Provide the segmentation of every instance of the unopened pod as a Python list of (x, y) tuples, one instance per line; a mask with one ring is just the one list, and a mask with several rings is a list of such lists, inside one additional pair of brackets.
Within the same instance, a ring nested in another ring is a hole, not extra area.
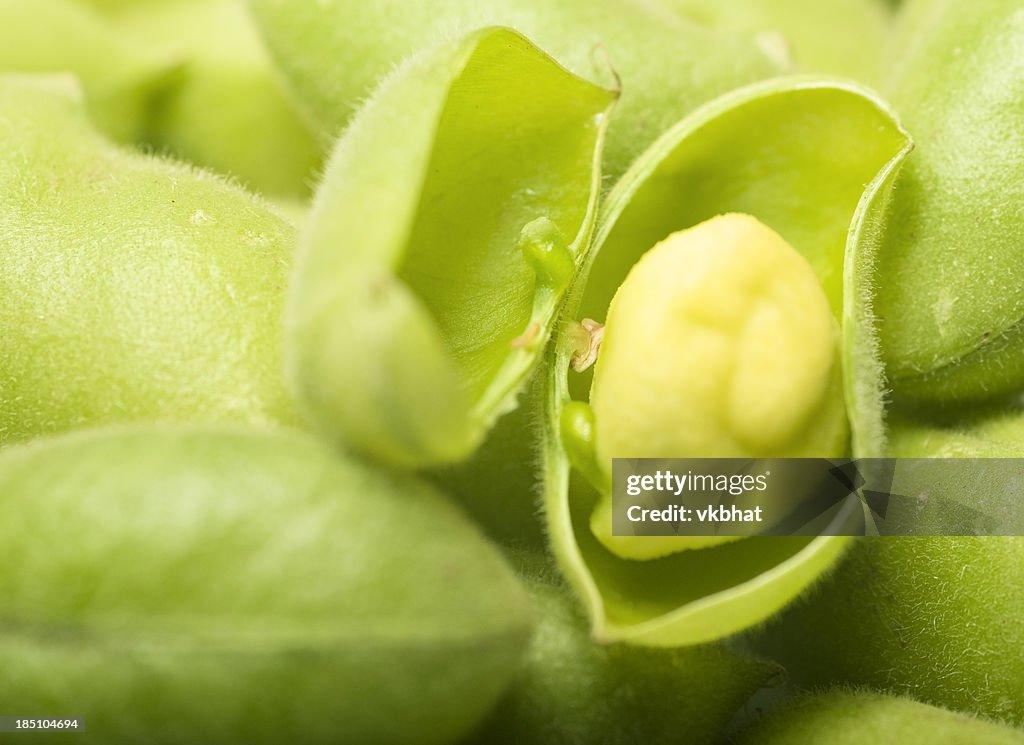
[(258, 198), (219, 177), (181, 164), (115, 147), (89, 124), (79, 86), (67, 76), (0, 76), (0, 137), (5, 145), (0, 157), (0, 416), (0, 444), (81, 427), (143, 421), (231, 422), (263, 427), (298, 419), (284, 384), (280, 329), (286, 281), (296, 236), (294, 227)]
[(1024, 721), (1024, 576), (1024, 539), (1017, 537), (881, 537), (863, 540), (819, 590), (768, 626), (760, 648), (777, 658), (789, 671), (795, 683), (809, 686), (837, 682), (871, 686), (953, 709), (997, 718), (1019, 725)]
[(283, 743), (449, 743), (464, 735), (483, 716), (512, 678), (530, 631), (529, 599), (501, 557), (443, 496), (414, 478), (395, 475), (343, 458), (300, 434), (266, 434), (229, 430), (136, 427), (76, 433), (6, 449), (0, 459), (0, 612), (2, 619), (0, 695), (6, 713), (83, 716), (86, 726), (75, 742), (128, 743)]

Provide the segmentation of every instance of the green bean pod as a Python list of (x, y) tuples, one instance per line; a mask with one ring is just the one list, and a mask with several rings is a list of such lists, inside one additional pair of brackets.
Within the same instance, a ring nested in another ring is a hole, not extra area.
[(294, 228), (251, 195), (217, 177), (185, 166), (115, 148), (91, 127), (72, 79), (0, 76), (0, 227), (0, 444), (86, 426), (137, 421), (237, 422), (266, 427), (299, 420), (284, 383), (281, 334), (285, 288), (296, 237)]
[[(934, 530), (944, 537), (881, 537), (861, 540), (843, 564), (802, 604), (793, 607), (767, 629), (758, 647), (782, 661), (799, 684), (812, 685), (840, 682), (871, 686), (950, 708), (1024, 725), (1024, 663), (1019, 652), (1024, 645), (1024, 508), (1020, 498), (1020, 474), (1012, 469), (948, 469), (943, 480), (934, 479), (934, 469), (925, 468), (919, 473), (907, 464), (893, 490), (900, 494), (922, 495), (926, 501), (897, 500), (891, 509), (912, 511), (913, 524), (923, 531)], [(996, 409), (923, 422), (920, 417), (892, 416), (888, 453), (899, 458), (1019, 458), (1024, 454), (1024, 419), (1020, 407), (1002, 405)], [(985, 532), (985, 526), (993, 526), (1004, 535), (974, 537), (974, 531)], [(929, 509), (935, 501), (942, 509)]]
[(1024, 540), (1018, 537), (971, 537), (884, 537), (863, 539), (836, 572), (805, 602), (794, 606), (768, 628), (760, 647), (784, 664), (795, 682), (806, 686), (837, 682), (869, 686), (952, 709), (984, 715), (1019, 725), (1024, 724), (1024, 661), (1019, 653), (1024, 643), (1024, 595)]
[(418, 466), (456, 461), (471, 454), (496, 418), (515, 406), (516, 397), (538, 361), (576, 264), (592, 233), (599, 183), (599, 152), (614, 93), (571, 75), (526, 39), (509, 29), (491, 28), (422, 53), (388, 79), (338, 142), (308, 221), (290, 291), (287, 338), (291, 383), (312, 421), (327, 435), (389, 463)]
[[(1021, 300), (1018, 238), (1022, 198), (1018, 152), (1021, 139), (1020, 76), (1024, 19), (1014, 3), (987, 2), (970, 4), (914, 2), (905, 5), (888, 87), (920, 146), (902, 169), (892, 169), (863, 200), (851, 234), (846, 276), (845, 343), (854, 455), (865, 457), (961, 458), (1020, 457), (1024, 452), (1024, 417), (1011, 394), (1023, 385), (1024, 357), (1019, 342)], [(1019, 537), (974, 538), (987, 525), (1007, 534), (1024, 529), (1024, 515), (1015, 478), (990, 478), (973, 468), (951, 479), (929, 480), (927, 468), (920, 477), (910, 473), (912, 492), (938, 497), (945, 509), (913, 515), (917, 525), (960, 536), (867, 540), (805, 606), (795, 608), (767, 633), (767, 643), (804, 683), (839, 680), (875, 686), (952, 708), (1024, 723), (1024, 669), (1021, 665), (1024, 543)]]
[[(826, 328), (842, 314), (844, 257), (849, 226), (868, 183), (903, 160), (912, 146), (890, 110), (868, 91), (843, 82), (799, 77), (758, 84), (725, 96), (680, 122), (649, 149), (615, 188), (603, 208), (595, 243), (566, 306), (568, 320), (611, 319), (609, 304), (640, 257), (666, 236), (726, 212), (746, 213), (774, 230), (799, 256), (816, 289)], [(694, 357), (668, 370), (660, 359), (645, 367), (644, 356), (635, 359), (637, 396), (650, 395), (653, 403), (631, 422), (635, 406), (606, 412), (585, 413), (592, 391), (590, 374), (570, 372), (570, 363), (581, 354), (579, 323), (555, 342), (548, 364), (548, 440), (546, 446), (546, 515), (549, 535), (561, 567), (586, 607), (596, 638), (666, 646), (703, 643), (761, 623), (802, 592), (833, 565), (849, 543), (844, 537), (756, 538), (717, 543), (656, 557), (612, 551), (594, 532), (591, 517), (601, 493), (599, 472), (607, 471), (606, 455), (594, 443), (603, 428), (599, 416), (612, 416), (603, 426), (613, 432), (650, 425), (662, 402), (680, 399), (670, 389), (686, 389), (702, 380), (740, 396), (744, 391), (727, 383), (744, 368), (728, 355), (704, 359), (697, 344), (665, 353), (683, 356), (692, 348)], [(720, 448), (730, 430), (711, 431), (707, 422), (728, 422), (725, 410), (708, 419), (698, 408), (710, 406), (705, 396), (690, 396), (686, 422), (677, 433), (652, 434), (652, 442), (669, 443), (661, 457), (719, 457), (737, 454)], [(836, 437), (796, 437), (786, 446), (812, 456), (816, 442), (823, 457), (835, 455)], [(751, 345), (768, 344), (759, 374), (778, 376), (783, 389), (790, 358), (771, 364), (770, 339), (751, 338)], [(809, 360), (832, 359), (835, 337), (825, 332), (813, 335), (826, 350), (807, 350)], [(776, 443), (742, 451), (741, 457), (795, 452)], [(810, 406), (802, 399), (793, 401), (793, 411), (814, 410), (829, 420), (829, 407)], [(789, 428), (789, 408), (769, 420), (770, 428)], [(693, 257), (695, 275), (714, 262)], [(704, 366), (727, 363), (724, 373), (709, 375)], [(715, 320), (710, 310), (704, 326), (715, 328), (732, 321)], [(821, 430), (843, 432), (842, 402), (838, 403), (840, 426)], [(817, 319), (818, 299), (806, 311)], [(647, 452), (628, 452), (619, 457), (645, 457)], [(775, 404), (767, 399), (753, 402), (756, 408)], [(814, 363), (813, 369), (830, 370), (835, 365)], [(802, 386), (797, 398), (819, 388)], [(628, 375), (615, 385), (627, 392)], [(638, 302), (656, 294), (640, 292)], [(635, 538), (636, 544), (659, 539)], [(774, 378), (757, 385), (774, 386)], [(687, 277), (684, 265), (675, 274)]]
[(876, 357), (876, 376), (885, 375), (879, 387), (892, 390), (894, 397), (934, 402), (990, 399), (1024, 389), (1024, 277), (1019, 235), (1024, 229), (1024, 89), (1024, 17), (1016, 0), (987, 0), (969, 3), (925, 1), (907, 5), (883, 91), (897, 109), (919, 147), (884, 197), (872, 209), (860, 240), (864, 261), (852, 267), (873, 290), (864, 300), (873, 313), (870, 343), (858, 345), (860, 353)]
[(513, 677), (530, 631), (529, 600), (510, 568), (452, 504), (420, 481), (340, 458), (328, 448), (300, 434), (262, 434), (238, 430), (130, 427), (77, 433), (6, 449), (0, 456), (0, 695), (5, 712), (85, 717), (85, 732), (31, 733), (27, 741), (99, 743), (397, 743), (444, 745), (465, 736), (487, 712)]

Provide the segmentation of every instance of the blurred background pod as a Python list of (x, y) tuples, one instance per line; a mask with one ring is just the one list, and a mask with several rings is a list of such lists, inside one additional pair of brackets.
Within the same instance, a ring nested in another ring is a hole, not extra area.
[(920, 703), (910, 699), (886, 696), (864, 691), (837, 689), (796, 700), (770, 712), (763, 719), (731, 741), (737, 745), (857, 745), (866, 742), (889, 745), (1020, 745), (1024, 742), (1024, 732), (994, 723)]
[(94, 425), (140, 421), (238, 422), (265, 427), (298, 420), (284, 383), (281, 334), (285, 287), (296, 237), (294, 228), (270, 211), (263, 202), (210, 173), (114, 147), (91, 127), (71, 79), (30, 76), (0, 76), (0, 138), (5, 143), (0, 162), (0, 329), (5, 351), (0, 363), (0, 443)]
[(893, 12), (886, 0), (764, 0), (657, 0), (662, 4), (693, 23), (709, 28), (733, 31), (748, 35), (758, 46), (787, 63), (794, 71), (842, 76), (866, 83), (875, 82), (882, 68), (883, 53), (888, 43)]
[[(724, 212), (751, 214), (776, 232), (808, 261), (837, 319), (842, 308), (842, 269), (848, 229), (865, 187), (882, 169), (905, 158), (911, 144), (890, 110), (868, 91), (843, 82), (800, 77), (756, 84), (718, 99), (673, 127), (641, 157), (614, 190), (603, 207), (594, 247), (572, 290), (566, 310), (568, 320), (604, 319), (612, 296), (640, 256), (665, 236)], [(561, 430), (563, 411), (587, 400), (592, 376), (567, 371), (579, 341), (566, 333), (553, 345), (549, 385), (546, 503), (548, 530), (560, 566), (585, 604), (597, 638), (663, 645), (693, 644), (725, 636), (761, 622), (802, 592), (839, 558), (849, 540), (835, 537), (741, 540), (644, 562), (625, 560), (604, 549), (592, 535), (588, 522), (598, 495), (581, 472), (570, 467), (568, 454), (580, 433)]]
[(93, 121), (105, 134), (121, 142), (137, 142), (145, 128), (151, 97), (168, 81), (173, 69), (172, 61), (145, 45), (119, 32), (117, 27), (87, 4), (73, 0), (0, 0), (0, 73), (69, 73), (78, 78), (84, 90), (86, 106)]
[(277, 200), (306, 201), (321, 165), (322, 147), (278, 73), (245, 6), (245, 0), (77, 0), (81, 4), (99, 9), (123, 38), (130, 39), (173, 64), (173, 74), (166, 77), (151, 98), (138, 143), (231, 176), (248, 187)]
[(301, 241), (301, 252), (291, 286), (287, 329), (288, 363), (293, 387), (309, 416), (324, 433), (382, 461), (420, 467), (468, 457), (498, 416), (514, 407), (516, 396), (537, 364), (581, 251), (589, 243), (596, 211), (601, 143), (614, 93), (571, 75), (525, 38), (508, 29), (491, 28), (419, 54), (389, 78), (362, 110), (335, 148)]
[(713, 741), (757, 687), (777, 681), (781, 669), (768, 661), (742, 656), (718, 644), (682, 649), (653, 649), (624, 644), (598, 645), (591, 639), (586, 618), (563, 580), (548, 565), (547, 558), (516, 553), (513, 562), (523, 575), (533, 602), (536, 627), (521, 667), (512, 685), (468, 742), (481, 745), (521, 744), (542, 745), (622, 745), (628, 743), (700, 745)]
[(501, 556), (444, 496), (418, 480), (347, 459), (303, 435), (188, 428), (134, 427), (76, 433), (6, 449), (0, 457), (0, 611), (4, 621), (0, 644), (0, 697), (7, 712), (64, 712), (85, 717), (87, 732), (70, 736), (83, 743), (281, 743), (451, 743), (468, 733), (492, 706), (513, 677), (531, 630), (529, 598)]
[(936, 402), (989, 399), (1024, 389), (1024, 255), (1020, 236), (1024, 228), (1024, 35), (1024, 10), (1016, 0), (984, 0), (969, 3), (918, 0), (906, 3), (886, 67), (888, 73), (882, 91), (896, 108), (919, 148), (895, 182), (890, 200), (877, 213), (878, 228), (865, 238), (873, 243), (877, 281), (874, 300), (877, 342), (894, 397)]
[(516, 28), (578, 76), (611, 84), (620, 80), (623, 95), (610, 128), (603, 169), (612, 180), (621, 175), (634, 157), (675, 121), (712, 98), (731, 89), (787, 70), (786, 60), (763, 50), (748, 34), (698, 26), (651, 0), (618, 0), (609, 3), (586, 0), (445, 0), (426, 3), (409, 0), (330, 0), (322, 3), (305, 0), (249, 0), (249, 5), (270, 50), (327, 142), (333, 140), (382, 78), (406, 58), (444, 38), (451, 38), (491, 24)]

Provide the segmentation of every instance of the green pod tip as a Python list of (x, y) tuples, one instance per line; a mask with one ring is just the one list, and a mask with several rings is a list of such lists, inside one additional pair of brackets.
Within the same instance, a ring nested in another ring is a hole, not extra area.
[(575, 270), (575, 260), (567, 242), (559, 229), (557, 224), (547, 217), (540, 217), (524, 225), (520, 235), (520, 246), (527, 261), (535, 273), (537, 284), (543, 288), (549, 288), (556, 292), (561, 292), (568, 284)]

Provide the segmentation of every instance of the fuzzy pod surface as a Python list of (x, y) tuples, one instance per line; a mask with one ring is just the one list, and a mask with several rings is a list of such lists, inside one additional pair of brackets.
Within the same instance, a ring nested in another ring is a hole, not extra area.
[[(920, 537), (878, 537), (859, 540), (846, 561), (807, 600), (792, 607), (766, 629), (759, 648), (782, 662), (799, 685), (849, 683), (881, 689), (952, 709), (978, 714), (1020, 725), (1024, 722), (1024, 588), (1024, 506), (1020, 501), (1020, 470), (1003, 467), (987, 469), (976, 461), (958, 470), (951, 464), (942, 472), (911, 461), (903, 467), (893, 492), (917, 498), (896, 500), (887, 518), (896, 523), (904, 516)], [(985, 407), (927, 413), (894, 408), (886, 419), (886, 453), (893, 458), (1020, 458), (1024, 441), (1024, 419), (1020, 407), (1001, 402)]]
[(1019, 725), (1024, 724), (1024, 604), (1024, 539), (1017, 537), (880, 537), (861, 539), (841, 566), (806, 601), (795, 605), (766, 628), (760, 648), (784, 665), (796, 683), (809, 686), (843, 683), (868, 686), (956, 710), (982, 715)]
[(597, 644), (589, 635), (586, 619), (568, 587), (539, 559), (526, 560), (518, 553), (516, 563), (521, 564), (535, 612), (536, 630), (515, 681), (470, 742), (480, 745), (528, 744), (535, 745), (624, 745), (631, 742), (652, 745), (702, 745), (712, 740), (754, 691), (780, 671), (773, 663), (740, 655), (718, 644), (682, 649), (652, 649), (626, 644)]
[(945, 2), (910, 2), (902, 9), (887, 86), (919, 145), (913, 154), (870, 187), (852, 226), (845, 280), (844, 345), (854, 455), (861, 457), (885, 457), (889, 452), (890, 408), (900, 428), (931, 427), (935, 417), (943, 419), (940, 429), (965, 434), (993, 456), (1005, 450), (1004, 443), (974, 438), (980, 412), (1000, 418), (998, 410), (1024, 383), (1024, 356), (1019, 341), (1024, 299), (1019, 292), (1020, 250), (1016, 236), (1022, 219), (1020, 90), (1024, 17), (1015, 3), (994, 1), (967, 5)]
[(1024, 10), (1016, 0), (984, 0), (968, 3), (926, 0), (907, 4), (882, 90), (899, 112), (918, 146), (891, 187), (891, 194), (872, 211), (876, 225), (862, 237), (875, 261), (856, 269), (871, 275), (879, 363), (895, 396), (928, 401), (985, 399), (1024, 389), (1024, 264), (1020, 236), (1024, 228), (1024, 69)]
[[(71, 434), (6, 449), (0, 457), (0, 668), (0, 699), (11, 712), (71, 712), (86, 719), (86, 732), (70, 736), (81, 743), (388, 743), (445, 744), (459, 739), (484, 715), (513, 676), (530, 631), (529, 599), (499, 554), (443, 495), (417, 480), (362, 465), (300, 434), (262, 434), (238, 430), (131, 427)], [(25, 742), (64, 742), (68, 734), (30, 735)]]
[(284, 384), (281, 339), (285, 287), (296, 238), (295, 229), (252, 195), (206, 172), (113, 147), (89, 125), (76, 86), (68, 78), (0, 77), (0, 138), (5, 143), (0, 164), (0, 444), (85, 426), (136, 421), (236, 422), (262, 426), (293, 422), (298, 419)]
[(859, 745), (868, 741), (880, 745), (1021, 745), (1024, 741), (1024, 732), (991, 722), (920, 703), (909, 699), (885, 696), (869, 692), (836, 690), (796, 700), (766, 714), (764, 718), (733, 741), (737, 745)]

